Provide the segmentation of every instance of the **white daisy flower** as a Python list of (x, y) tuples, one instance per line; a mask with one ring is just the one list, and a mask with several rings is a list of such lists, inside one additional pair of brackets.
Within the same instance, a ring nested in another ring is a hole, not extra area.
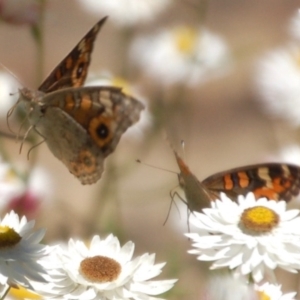
[(79, 0), (79, 2), (82, 6), (85, 9), (89, 12), (98, 15), (108, 15), (117, 25), (122, 26), (131, 26), (135, 25), (140, 22), (150, 21), (153, 19), (166, 8), (171, 1), (169, 0), (108, 0)]
[(269, 53), (260, 61), (256, 75), (256, 83), (258, 87), (258, 91), (261, 97), (261, 103), (266, 112), (270, 114), (271, 117), (279, 118), (285, 120), (293, 126), (300, 126), (300, 48), (295, 45), (291, 45), (288, 47), (276, 50)]
[(131, 241), (121, 247), (117, 238), (110, 234), (106, 239), (101, 240), (99, 236), (94, 236), (88, 249), (83, 242), (70, 240), (68, 246), (68, 250), (58, 249), (57, 255), (59, 268), (53, 271), (52, 278), (52, 283), (46, 288), (40, 285), (41, 289), (40, 294), (45, 294), (49, 297), (61, 297), (58, 299), (87, 299), (91, 300), (96, 299), (108, 300), (127, 299), (136, 299), (153, 300), (158, 298), (151, 297), (165, 292), (172, 288), (176, 280), (163, 280), (155, 281), (149, 280), (160, 274), (165, 263), (158, 264), (154, 264), (155, 255), (144, 254), (132, 260), (134, 249), (134, 245)]
[(20, 220), (17, 214), (11, 211), (0, 221), (0, 285), (21, 285), (32, 288), (31, 280), (41, 282), (45, 282), (43, 275), (47, 274), (43, 261), (45, 256), (49, 253), (50, 248), (44, 245), (40, 244), (40, 242), (44, 236), (45, 231), (41, 229), (33, 232), (34, 221), (27, 222), (26, 216)]
[(267, 300), (267, 299), (272, 300), (295, 300), (296, 292), (291, 292), (287, 294), (283, 294), (281, 290), (281, 285), (279, 285), (271, 284), (267, 282), (262, 285), (255, 285), (255, 289), (257, 292), (259, 296), (259, 299), (264, 300), (264, 299)]
[(289, 26), (289, 31), (291, 35), (294, 39), (299, 41), (300, 39), (300, 10), (297, 10), (296, 14), (295, 15), (291, 20)]
[(267, 277), (274, 277), (273, 270), (278, 267), (291, 272), (296, 272), (300, 267), (300, 223), (299, 210), (286, 210), (286, 201), (270, 201), (265, 198), (255, 200), (254, 194), (250, 193), (245, 197), (240, 197), (237, 203), (230, 200), (226, 195), (222, 195), (221, 199), (212, 203), (212, 208), (203, 209), (203, 213), (194, 212), (197, 218), (190, 221), (199, 229), (199, 233), (194, 233), (186, 234), (193, 242), (194, 249), (188, 252), (197, 255), (199, 260), (210, 261), (215, 261), (210, 268), (214, 269), (226, 267), (233, 270), (236, 275), (251, 275), (256, 283)]
[(145, 131), (151, 127), (153, 118), (147, 106), (148, 104), (145, 98), (141, 96), (136, 87), (131, 84), (125, 79), (121, 77), (112, 76), (111, 74), (107, 73), (103, 73), (103, 75), (92, 75), (88, 81), (86, 85), (89, 86), (109, 86), (120, 87), (125, 94), (132, 96), (141, 102), (145, 105), (145, 110), (142, 111), (140, 119), (138, 123), (131, 127), (127, 129), (127, 130), (123, 136), (123, 138), (142, 140), (145, 135)]
[(163, 30), (154, 35), (139, 37), (134, 40), (131, 50), (131, 59), (147, 74), (159, 82), (166, 84), (182, 83), (192, 85), (205, 81), (213, 75), (223, 74), (229, 64), (229, 53), (228, 48), (223, 39), (207, 30), (202, 28), (198, 30), (185, 26), (177, 27), (170, 30)]

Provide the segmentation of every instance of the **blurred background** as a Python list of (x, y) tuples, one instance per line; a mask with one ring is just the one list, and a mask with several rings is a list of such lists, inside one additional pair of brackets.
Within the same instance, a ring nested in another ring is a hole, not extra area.
[[(37, 226), (47, 228), (46, 242), (52, 244), (67, 240), (71, 237), (87, 240), (94, 234), (105, 236), (112, 232), (124, 243), (131, 239), (136, 245), (136, 256), (145, 252), (156, 253), (156, 262), (167, 262), (161, 278), (179, 278), (178, 284), (164, 297), (171, 299), (200, 299), (207, 280), (207, 265), (196, 261), (196, 257), (186, 253), (191, 248), (190, 241), (182, 234), (188, 231), (186, 207), (177, 200), (178, 211), (174, 205), (165, 224), (171, 202), (169, 192), (178, 186), (177, 174), (178, 168), (166, 135), (200, 181), (216, 172), (245, 165), (270, 161), (289, 161), (300, 164), (299, 135), (297, 116), (300, 98), (300, 75), (295, 70), (300, 69), (300, 56), (295, 55), (293, 80), (283, 72), (290, 69), (276, 67), (276, 59), (268, 54), (277, 49), (294, 54), (299, 45), (300, 29), (297, 19), (299, 5), (298, 1), (182, 0), (167, 0), (134, 8), (121, 4), (116, 8), (82, 0), (70, 1), (51, 0), (43, 2), (42, 8), (19, 9), (17, 0), (14, 8), (7, 12), (4, 1), (0, 2), (2, 21), (0, 25), (0, 62), (16, 75), (22, 85), (36, 89), (48, 74), (69, 52), (90, 28), (105, 15), (109, 16), (96, 41), (89, 70), (88, 83), (121, 84), (135, 97), (144, 101), (148, 107), (136, 129), (125, 134), (117, 148), (106, 160), (106, 169), (100, 181), (90, 186), (83, 186), (49, 150), (45, 143), (32, 150), (27, 161), (27, 152), (33, 145), (25, 142), (21, 154), (19, 152), (21, 140), (1, 138), (2, 161), (10, 167), (0, 170), (2, 182), (1, 218), (11, 207), (37, 221)], [(7, 132), (6, 113), (18, 98), (16, 80), (2, 67), (0, 110), (1, 132)], [(285, 291), (298, 290), (298, 276), (278, 272)], [(21, 119), (15, 113), (10, 119), (10, 126), (16, 132), (20, 131)], [(136, 163), (136, 159), (172, 171), (168, 172)], [(268, 77), (270, 64), (278, 73), (277, 80)], [(295, 84), (289, 104), (289, 81)], [(181, 139), (186, 145), (182, 155)], [(282, 104), (274, 103), (281, 97)]]

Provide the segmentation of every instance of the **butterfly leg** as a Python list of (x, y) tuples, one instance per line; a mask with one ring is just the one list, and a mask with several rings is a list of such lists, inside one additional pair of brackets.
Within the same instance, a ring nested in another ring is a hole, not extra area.
[[(188, 202), (176, 191), (172, 193), (172, 191), (170, 191), (170, 195), (172, 199), (172, 200), (171, 204), (173, 202), (175, 197), (177, 197), (186, 205), (188, 209), (187, 210), (187, 220), (188, 232), (190, 232), (190, 224), (189, 222), (190, 214), (194, 212), (189, 208)], [(179, 208), (176, 205), (177, 209)], [(175, 202), (174, 202), (175, 204), (177, 203)]]
[(172, 193), (172, 191), (170, 191), (170, 196), (172, 199), (173, 202), (174, 200), (174, 198), (177, 197), (189, 208), (188, 203), (180, 194), (176, 191)]
[(174, 203), (180, 216), (180, 214), (177, 204), (176, 206), (176, 202), (174, 200), (175, 195), (173, 195), (177, 192), (174, 193), (173, 194), (171, 189), (170, 194), (171, 200), (168, 211), (167, 216), (163, 224), (164, 225), (165, 225), (169, 217), (171, 210), (173, 202)]
[[(46, 137), (41, 134), (35, 127), (36, 126), (30, 126), (29, 130), (27, 131), (27, 135), (29, 131), (30, 130), (33, 128), (36, 133), (40, 135), (43, 139), (42, 141), (31, 147), (28, 151), (27, 155), (27, 159), (29, 160), (29, 156), (31, 151), (35, 148), (37, 147), (46, 141)], [(22, 142), (22, 146), (23, 144), (24, 139)], [(26, 135), (25, 135), (26, 138), (28, 136)]]
[[(28, 131), (26, 131), (21, 143), (19, 151), (19, 154), (21, 154), (24, 142), (28, 136), (29, 132), (35, 127), (32, 125), (26, 130)], [(23, 123), (20, 128), (19, 131), (19, 133), (21, 129), (24, 123)], [(19, 138), (19, 134), (18, 132), (17, 139)]]

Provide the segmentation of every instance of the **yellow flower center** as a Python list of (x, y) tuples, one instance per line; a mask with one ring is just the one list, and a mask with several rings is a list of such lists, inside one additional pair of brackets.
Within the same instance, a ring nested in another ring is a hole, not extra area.
[(271, 300), (271, 298), (263, 292), (262, 291), (258, 291), (258, 299), (261, 300)]
[(185, 27), (179, 27), (174, 30), (174, 34), (176, 46), (179, 51), (180, 52), (184, 54), (190, 54), (194, 51), (196, 42), (197, 40), (197, 33), (193, 28)]
[(33, 299), (38, 300), (43, 298), (41, 296), (26, 289), (21, 286), (16, 287), (18, 288), (11, 288), (9, 292), (9, 296), (10, 295), (17, 299)]
[(21, 236), (13, 229), (7, 226), (0, 226), (0, 249), (12, 247), (19, 243), (21, 239)]
[(7, 171), (5, 178), (7, 181), (11, 181), (16, 180), (16, 176), (15, 172), (11, 169)]
[(113, 86), (120, 87), (121, 87), (123, 92), (128, 95), (132, 94), (131, 93), (130, 84), (124, 79), (120, 77), (114, 77), (112, 80), (112, 82)]
[(294, 56), (297, 66), (300, 67), (300, 49), (296, 49), (298, 50), (294, 53)]
[(83, 260), (80, 264), (80, 271), (82, 275), (86, 278), (91, 281), (100, 283), (107, 282), (111, 282), (117, 279), (121, 271), (121, 266), (118, 262), (113, 259), (107, 257), (101, 256), (93, 256), (95, 257), (90, 257)]
[(240, 224), (242, 228), (249, 231), (253, 234), (253, 233), (257, 233), (257, 234), (269, 232), (275, 227), (278, 225), (279, 221), (279, 217), (277, 213), (276, 213), (272, 210), (266, 207), (262, 206), (258, 206), (246, 209), (245, 209), (241, 217)]

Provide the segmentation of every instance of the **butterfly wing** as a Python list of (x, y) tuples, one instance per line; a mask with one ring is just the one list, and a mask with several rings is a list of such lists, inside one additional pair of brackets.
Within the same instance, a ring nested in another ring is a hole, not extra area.
[(91, 59), (91, 55), (93, 48), (94, 42), (99, 31), (105, 22), (107, 18), (107, 16), (98, 22), (80, 41), (74, 48), (59, 64), (50, 74), (41, 85), (37, 90), (47, 93), (64, 88), (69, 87), (79, 87), (83, 85), (87, 75), (88, 69)]
[(140, 114), (144, 107), (141, 103), (133, 98), (126, 95), (119, 88), (107, 87), (82, 87), (80, 88), (69, 88), (57, 91), (47, 94), (36, 104), (32, 102), (32, 108), (30, 118), (36, 129), (42, 135), (46, 137), (46, 143), (53, 154), (66, 165), (70, 172), (76, 176), (80, 180), (82, 184), (91, 184), (96, 182), (100, 178), (103, 171), (103, 164), (104, 158), (114, 151), (122, 135), (128, 128), (139, 120)]
[(265, 197), (269, 199), (290, 201), (295, 196), (299, 195), (300, 185), (300, 168), (296, 165), (276, 163), (269, 163), (267, 164), (260, 164), (247, 166), (233, 169), (215, 174), (205, 179), (202, 183), (210, 192), (215, 198), (219, 198), (220, 193), (223, 192), (228, 195), (231, 199), (236, 200), (239, 195), (245, 195), (250, 192), (253, 192), (256, 198)]
[(179, 155), (174, 150), (175, 157), (180, 170), (180, 172), (178, 175), (179, 184), (184, 191), (187, 203), (189, 210), (201, 212), (203, 208), (210, 207), (210, 202), (213, 198), (209, 191), (196, 177), (189, 169), (188, 167)]

